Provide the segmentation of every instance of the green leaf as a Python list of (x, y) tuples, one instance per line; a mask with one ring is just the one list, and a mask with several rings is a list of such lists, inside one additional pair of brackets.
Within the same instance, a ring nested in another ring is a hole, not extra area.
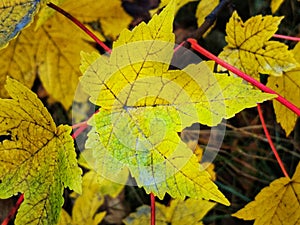
[(198, 122), (212, 126), (220, 123), (223, 118), (229, 118), (233, 116), (244, 108), (256, 106), (256, 102), (261, 102), (274, 96), (254, 90), (237, 78), (213, 74), (204, 61), (198, 65), (192, 64), (182, 70), (168, 70), (173, 55), (174, 37), (172, 30), (174, 14), (174, 2), (172, 2), (158, 16), (154, 16), (148, 24), (143, 23), (131, 31), (125, 30), (121, 33), (119, 38), (114, 44), (110, 58), (101, 56), (89, 66), (81, 79), (82, 88), (90, 95), (90, 101), (101, 107), (99, 111), (88, 123), (94, 127), (89, 134), (86, 148), (93, 149), (96, 160), (96, 170), (101, 176), (118, 181), (115, 175), (120, 173), (122, 169), (128, 169), (135, 178), (138, 185), (144, 187), (147, 193), (152, 192), (161, 199), (168, 192), (173, 198), (182, 198), (188, 197), (210, 199), (228, 205), (229, 203), (211, 180), (209, 175), (199, 164), (196, 157), (180, 139), (176, 133), (193, 123)]
[(77, 165), (76, 157), (73, 140), (70, 135), (71, 129), (69, 126), (63, 125), (56, 127), (53, 120), (48, 112), (36, 95), (23, 85), (12, 79), (8, 78), (6, 88), (12, 99), (0, 99), (0, 134), (6, 137), (0, 144), (1, 157), (0, 164), (0, 198), (8, 198), (19, 193), (24, 193), (24, 200), (18, 212), (15, 223), (20, 225), (29, 224), (56, 224), (63, 202), (63, 188), (68, 187), (80, 193), (81, 191), (81, 170)]

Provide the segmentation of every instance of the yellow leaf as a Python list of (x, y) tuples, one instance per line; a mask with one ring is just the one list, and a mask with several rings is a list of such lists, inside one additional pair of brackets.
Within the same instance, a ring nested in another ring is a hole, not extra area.
[[(197, 7), (195, 16), (196, 14), (197, 22), (198, 26), (201, 26), (205, 20), (205, 17), (209, 15), (214, 8), (219, 4), (219, 0), (201, 0)], [(214, 25), (209, 28), (209, 29), (205, 34), (204, 36), (208, 34), (213, 27)]]
[(97, 181), (94, 171), (91, 171), (86, 173), (83, 177), (82, 184), (82, 195), (78, 196), (75, 201), (72, 211), (72, 219), (64, 210), (61, 216), (58, 225), (84, 225), (82, 224), (91, 225), (98, 225), (102, 220), (106, 214), (105, 212), (98, 213), (98, 209), (104, 202), (104, 198), (100, 191), (100, 185)]
[(0, 49), (6, 46), (9, 41), (17, 36), (22, 29), (30, 24), (32, 20), (34, 15), (36, 14), (39, 9), (41, 4), (44, 4), (45, 1), (35, 0), (5, 0), (0, 2)]
[[(300, 108), (300, 101), (299, 97), (300, 93), (300, 68), (299, 66), (287, 72), (285, 71), (281, 77), (269, 77), (268, 79), (267, 86), (279, 93), (285, 98)], [(276, 101), (273, 101), (274, 111), (275, 109), (276, 118), (277, 122), (281, 124), (282, 128), (285, 130), (287, 137), (291, 133), (294, 128), (297, 119), (297, 115), (281, 104)], [(299, 52), (300, 44), (298, 43), (293, 50), (296, 59), (300, 64)]]
[[(170, 204), (171, 205), (167, 207), (159, 203), (156, 203), (156, 224), (161, 225), (189, 225), (193, 224), (198, 225), (204, 224), (201, 221), (206, 214), (217, 204), (204, 200), (197, 200), (193, 199), (181, 200), (175, 199), (177, 200), (171, 200)], [(123, 222), (127, 225), (133, 225), (144, 224), (149, 223), (150, 219), (150, 207), (145, 205), (139, 207), (135, 213), (131, 213)]]
[(262, 189), (260, 193), (255, 197), (255, 200), (246, 205), (244, 208), (232, 215), (245, 220), (255, 220), (254, 225), (268, 224), (277, 225), (296, 225), (300, 224), (300, 163), (299, 163), (294, 174), (292, 179), (288, 178), (280, 178), (272, 182), (269, 186)]
[[(35, 30), (36, 30), (42, 25), (50, 18), (56, 13), (56, 11), (49, 7), (43, 7), (40, 11), (38, 15), (38, 18), (36, 23)], [(51, 0), (51, 4), (52, 3), (56, 5), (60, 5), (67, 0)]]
[(228, 44), (218, 56), (249, 75), (257, 78), (260, 73), (276, 76), (281, 76), (283, 71), (289, 70), (293, 68), (297, 65), (292, 53), (288, 50), (288, 46), (282, 43), (275, 41), (269, 41), (269, 40), (277, 30), (282, 17), (263, 16), (259, 15), (251, 18), (244, 23), (235, 11), (226, 27), (226, 34), (227, 32), (226, 40)]
[(63, 187), (69, 187), (77, 192), (81, 192), (81, 170), (77, 165), (76, 157), (73, 140), (70, 135), (71, 129), (69, 126), (63, 125), (56, 127), (53, 120), (48, 112), (36, 95), (23, 85), (8, 77), (6, 88), (12, 99), (0, 99), (0, 134), (7, 138), (0, 143), (0, 149), (1, 153), (0, 160), (0, 198), (8, 198), (20, 192), (24, 194), (24, 201), (18, 211), (15, 224), (56, 224), (63, 202)]
[[(4, 89), (5, 77), (8, 75), (20, 81), (31, 88), (37, 74), (38, 74), (47, 92), (56, 100), (61, 102), (66, 109), (70, 107), (74, 98), (74, 94), (78, 84), (78, 78), (80, 74), (79, 68), (80, 62), (80, 52), (84, 50), (89, 52), (95, 50), (89, 43), (91, 39), (71, 22), (62, 15), (56, 13), (42, 24), (39, 29), (35, 32), (34, 25), (25, 30), (5, 49), (1, 50), (0, 59), (0, 93), (2, 97), (8, 97)], [(108, 4), (104, 1), (83, 1), (66, 0), (62, 6), (67, 11), (83, 22), (88, 22), (100, 20), (102, 27), (106, 31), (105, 35), (115, 38), (124, 27), (127, 27), (130, 21), (130, 17), (122, 10), (120, 1), (114, 0)], [(104, 10), (105, 8), (105, 13), (98, 13)], [(116, 12), (116, 14), (111, 13)]]
[[(175, 15), (179, 10), (179, 9), (188, 3), (198, 1), (196, 0), (175, 0)], [(170, 0), (161, 0), (159, 5), (158, 8), (159, 9), (163, 8), (164, 7), (169, 3), (172, 1)], [(158, 9), (154, 9), (153, 11), (152, 9), (152, 13), (156, 12), (157, 10)]]
[(215, 181), (216, 179), (216, 173), (214, 171), (214, 167), (215, 167), (213, 163), (205, 162), (201, 162), (202, 161), (203, 153), (203, 149), (198, 145), (197, 141), (189, 141), (187, 144), (188, 146), (193, 152), (196, 156), (198, 160), (199, 163), (201, 163), (201, 164), (210, 175), (212, 180)]
[(271, 7), (272, 14), (273, 14), (279, 9), (281, 5), (284, 1), (285, 0), (272, 0), (271, 3), (270, 7)]
[(217, 124), (224, 118), (229, 118), (246, 107), (253, 107), (259, 102), (275, 96), (253, 90), (249, 85), (243, 84), (241, 79), (220, 75), (214, 76), (205, 63), (192, 64), (182, 70), (168, 70), (173, 55), (174, 37), (172, 31), (175, 6), (173, 1), (157, 16), (153, 17), (149, 24), (142, 23), (132, 31), (124, 30), (114, 44), (110, 58), (100, 56), (86, 71), (81, 79), (81, 83), (84, 89), (90, 96), (90, 101), (95, 104), (101, 106), (99, 113), (95, 114), (89, 122), (93, 127), (86, 144), (86, 148), (93, 149), (97, 164), (97, 172), (108, 179), (112, 179), (122, 168), (129, 169), (132, 176), (136, 179), (138, 186), (143, 186), (147, 193), (152, 192), (161, 199), (168, 192), (172, 197), (184, 199), (186, 196), (209, 199), (228, 205), (228, 201), (211, 180), (209, 175), (199, 164), (196, 157), (180, 139), (176, 133), (193, 123), (198, 122), (212, 126)]

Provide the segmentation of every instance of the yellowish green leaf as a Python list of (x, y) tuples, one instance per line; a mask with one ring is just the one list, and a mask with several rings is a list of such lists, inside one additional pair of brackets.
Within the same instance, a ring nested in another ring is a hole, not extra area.
[(104, 202), (104, 198), (100, 191), (100, 185), (97, 181), (94, 171), (91, 171), (86, 173), (83, 177), (82, 186), (82, 194), (76, 198), (72, 212), (72, 218), (64, 211), (61, 215), (60, 220), (58, 224), (61, 225), (80, 225), (84, 224), (91, 225), (98, 225), (102, 220), (106, 214), (106, 212), (97, 213), (98, 209)]
[[(219, 0), (201, 0), (197, 7), (195, 17), (196, 15), (197, 21), (198, 26), (201, 26), (205, 20), (206, 16), (208, 16), (212, 11), (219, 3)], [(209, 29), (205, 34), (205, 35), (208, 34), (213, 27), (214, 25), (209, 28)]]
[[(300, 68), (299, 66), (294, 69), (283, 73), (282, 77), (269, 77), (267, 85), (269, 87), (294, 104), (300, 108), (300, 101), (299, 97), (300, 93)], [(281, 104), (276, 101), (273, 101), (274, 111), (275, 109), (276, 119), (278, 123), (280, 123), (282, 127), (285, 131), (287, 136), (291, 133), (294, 128), (297, 119), (297, 115)], [(300, 44), (298, 43), (293, 50), (293, 52), (298, 63), (300, 63), (299, 50), (300, 52)]]
[(71, 128), (67, 126), (63, 125), (56, 127), (50, 115), (36, 95), (23, 85), (8, 77), (6, 88), (12, 99), (0, 99), (0, 134), (6, 137), (0, 144), (1, 157), (0, 164), (0, 198), (8, 198), (18, 193), (24, 193), (24, 201), (18, 211), (15, 224), (56, 224), (63, 202), (63, 187), (68, 187), (80, 193), (81, 191), (81, 170), (77, 165), (76, 156), (72, 137), (70, 136)]
[(273, 14), (279, 9), (281, 5), (284, 1), (285, 0), (272, 0), (271, 3), (270, 7), (271, 7), (272, 14)]
[(31, 23), (35, 14), (36, 14), (39, 9), (41, 5), (45, 3), (45, 1), (35, 0), (13, 0), (9, 1), (1, 1), (0, 4), (0, 49), (6, 46), (9, 41), (17, 36), (19, 32)]
[(143, 23), (132, 31), (124, 30), (114, 45), (110, 58), (100, 57), (88, 68), (81, 80), (82, 86), (90, 96), (90, 101), (102, 107), (88, 123), (94, 127), (89, 134), (86, 148), (94, 149), (98, 173), (106, 178), (114, 180), (116, 175), (123, 169), (129, 169), (132, 175), (136, 180), (139, 187), (143, 186), (147, 193), (153, 192), (157, 196), (162, 199), (167, 192), (173, 197), (182, 199), (187, 197), (210, 199), (228, 205), (229, 203), (211, 180), (209, 175), (199, 164), (196, 157), (180, 139), (176, 133), (193, 123), (198, 122), (214, 126), (224, 118), (229, 118), (246, 107), (254, 107), (256, 103), (275, 97), (254, 90), (237, 78), (224, 76), (214, 76), (204, 62), (196, 65), (192, 64), (183, 70), (168, 70), (173, 53), (174, 37), (172, 30), (174, 14), (174, 3), (167, 6), (158, 16), (154, 16), (148, 25)]
[(277, 30), (282, 17), (264, 16), (256, 16), (249, 19), (244, 23), (238, 15), (235, 11), (226, 27), (226, 34), (227, 32), (226, 40), (228, 44), (218, 56), (249, 75), (257, 78), (260, 73), (276, 76), (281, 76), (283, 72), (296, 67), (297, 65), (292, 53), (288, 50), (288, 46), (282, 43), (275, 41), (269, 41), (269, 40)]
[(274, 181), (267, 187), (261, 190), (259, 194), (255, 198), (255, 200), (246, 205), (244, 208), (232, 215), (245, 220), (255, 220), (254, 225), (268, 224), (277, 225), (298, 225), (300, 221), (300, 163), (299, 163), (293, 176), (292, 179), (288, 178), (280, 178)]
[[(113, 182), (112, 179), (106, 179), (102, 177), (101, 176), (97, 178), (96, 174), (93, 169), (96, 169), (96, 164), (94, 156), (93, 158), (93, 153), (92, 149), (85, 149), (80, 155), (78, 162), (80, 165), (88, 169), (92, 170), (88, 173), (92, 173), (94, 176), (94, 180), (98, 179), (99, 191), (102, 195), (109, 195), (114, 198), (122, 191), (128, 179), (129, 174), (128, 170), (125, 169), (120, 171), (120, 173), (114, 175), (118, 177), (118, 182)], [(93, 175), (88, 175), (91, 176)]]
[[(186, 201), (176, 199), (178, 200), (171, 200), (170, 204), (171, 205), (167, 207), (159, 203), (156, 203), (156, 224), (161, 225), (188, 225), (192, 224), (199, 225), (204, 225), (201, 221), (206, 214), (215, 206), (215, 203), (204, 200), (187, 199)], [(135, 213), (131, 213), (123, 222), (127, 225), (133, 225), (144, 224), (149, 223), (150, 219), (150, 207), (145, 205), (139, 207)]]

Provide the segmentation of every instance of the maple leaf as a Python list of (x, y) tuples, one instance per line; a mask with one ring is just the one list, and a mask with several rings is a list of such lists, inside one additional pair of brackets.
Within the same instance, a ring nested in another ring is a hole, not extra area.
[(84, 224), (93, 225), (98, 225), (102, 220), (106, 214), (106, 212), (97, 213), (98, 209), (104, 202), (104, 198), (100, 191), (100, 184), (98, 183), (94, 172), (92, 171), (86, 173), (83, 177), (82, 182), (82, 195), (79, 195), (76, 199), (72, 211), (72, 217), (69, 216), (67, 212), (63, 210), (59, 221), (58, 225), (80, 225)]
[(6, 46), (9, 41), (17, 36), (22, 29), (30, 24), (32, 20), (34, 15), (36, 14), (39, 9), (41, 4), (44, 4), (44, 1), (36, 0), (24, 0), (20, 1), (14, 0), (12, 1), (1, 1), (0, 4), (0, 49)]
[[(269, 77), (266, 85), (278, 93), (280, 93), (283, 97), (291, 102), (300, 108), (300, 101), (299, 97), (300, 93), (300, 80), (299, 76), (300, 70), (299, 66), (289, 71), (286, 72), (285, 71), (281, 77)], [(298, 117), (294, 112), (292, 112), (284, 106), (276, 101), (273, 101), (274, 111), (275, 109), (276, 118), (277, 122), (281, 124), (282, 128), (285, 130), (287, 137), (291, 133), (294, 128), (295, 124)], [(298, 63), (300, 63), (299, 50), (300, 52), (300, 44), (298, 43), (295, 47), (292, 52), (293, 52)]]
[(76, 156), (72, 137), (70, 135), (71, 129), (69, 126), (63, 125), (56, 127), (53, 120), (48, 112), (36, 95), (27, 88), (15, 80), (8, 78), (6, 88), (12, 99), (0, 99), (0, 133), (5, 139), (0, 144), (1, 157), (0, 164), (0, 198), (8, 198), (20, 192), (24, 194), (24, 201), (21, 205), (16, 218), (15, 224), (56, 224), (63, 202), (63, 187), (69, 187), (77, 192), (81, 192), (81, 170), (77, 165)]
[(249, 203), (242, 209), (232, 215), (245, 220), (255, 220), (254, 225), (268, 224), (277, 225), (295, 225), (300, 223), (300, 163), (299, 163), (293, 176), (292, 179), (286, 177), (277, 179), (270, 184), (270, 186), (264, 188), (260, 192), (255, 198), (255, 200)]
[[(50, 18), (46, 11), (45, 13), (48, 20), (39, 23), (39, 29), (35, 30), (35, 24), (26, 29), (6, 48), (1, 50), (0, 59), (1, 68), (0, 71), (0, 94), (3, 98), (8, 96), (3, 87), (5, 83), (5, 77), (8, 75), (20, 81), (30, 88), (32, 86), (37, 74), (46, 90), (54, 99), (61, 102), (66, 109), (70, 107), (74, 99), (74, 94), (78, 84), (78, 79), (80, 72), (78, 68), (80, 64), (80, 51), (93, 51), (94, 49), (89, 42), (88, 36), (73, 24), (60, 14), (55, 13)], [(106, 31), (105, 35), (111, 38), (115, 38), (122, 28), (127, 26), (130, 22), (130, 17), (121, 9), (121, 2), (114, 0), (108, 4), (104, 1), (96, 1), (89, 0), (81, 1), (67, 0), (61, 6), (78, 19), (86, 23), (99, 20), (101, 22), (102, 28)], [(104, 9), (103, 13), (98, 13)]]
[[(156, 203), (156, 224), (159, 225), (191, 225), (189, 224), (204, 225), (201, 221), (206, 214), (215, 206), (215, 203), (204, 200), (187, 199), (186, 201), (175, 199), (177, 200), (171, 200), (170, 205), (167, 207), (159, 203)], [(137, 212), (131, 213), (123, 222), (127, 225), (133, 225), (144, 224), (149, 223), (150, 219), (150, 206), (143, 205), (137, 209)]]
[(214, 76), (204, 62), (196, 65), (190, 65), (183, 70), (168, 70), (173, 53), (174, 37), (172, 30), (172, 25), (174, 17), (174, 2), (171, 2), (159, 15), (155, 15), (148, 24), (142, 23), (131, 31), (127, 30), (122, 31), (119, 38), (114, 44), (110, 58), (100, 56), (87, 70), (81, 79), (81, 83), (84, 89), (90, 96), (90, 101), (102, 108), (88, 122), (94, 128), (90, 131), (86, 145), (86, 149), (94, 149), (98, 173), (108, 179), (114, 180), (123, 168), (128, 168), (137, 181), (138, 186), (143, 186), (147, 193), (152, 192), (161, 199), (167, 191), (174, 198), (182, 198), (186, 196), (209, 199), (225, 204), (229, 204), (225, 197), (220, 193), (207, 172), (203, 170), (196, 157), (180, 139), (176, 133), (195, 122), (199, 122), (210, 125), (215, 125), (225, 118), (231, 117), (244, 108), (256, 106), (256, 103), (275, 96), (255, 91), (250, 86), (243, 84), (241, 80), (233, 77), (221, 76)]
[[(267, 86), (280, 93), (283, 97), (287, 99), (297, 106), (300, 106), (300, 102), (298, 98), (296, 93), (299, 93), (300, 83), (299, 76), (300, 68), (299, 66), (289, 71), (284, 72), (282, 77), (272, 77), (268, 78)], [(291, 112), (281, 105), (274, 101), (273, 100), (273, 104), (276, 116), (276, 120), (281, 124), (282, 128), (286, 131), (286, 135), (288, 136), (294, 128), (298, 116)], [(298, 43), (293, 50), (297, 62), (300, 62), (300, 58), (298, 53), (300, 49), (300, 45)]]
[(275, 41), (269, 41), (269, 40), (277, 30), (279, 24), (283, 17), (263, 16), (259, 15), (248, 19), (244, 24), (235, 10), (226, 27), (226, 34), (227, 32), (226, 40), (228, 44), (219, 55), (219, 57), (251, 76), (258, 78), (259, 73), (261, 73), (276, 76), (281, 76), (283, 71), (286, 71), (296, 67), (296, 62), (293, 55), (285, 44)]

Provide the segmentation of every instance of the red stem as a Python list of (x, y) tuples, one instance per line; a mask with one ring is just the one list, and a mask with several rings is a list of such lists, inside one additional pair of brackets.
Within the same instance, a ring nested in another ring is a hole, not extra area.
[(273, 152), (280, 167), (285, 177), (289, 178), (289, 176), (280, 157), (274, 145), (265, 123), (262, 111), (260, 104), (257, 104), (257, 108), (262, 125), (263, 129), (269, 144)]
[(299, 117), (300, 115), (300, 109), (292, 103), (273, 90), (267, 87), (258, 81), (229, 64), (222, 60), (205, 49), (199, 45), (195, 39), (188, 39), (187, 41), (190, 43), (192, 48), (198, 52), (202, 54), (208, 58), (214, 61), (225, 68), (234, 73), (245, 80), (258, 88), (266, 93), (275, 94), (278, 96), (275, 99), (298, 115)]
[(16, 213), (19, 207), (23, 201), (24, 199), (24, 195), (22, 194), (19, 198), (14, 206), (11, 210), (8, 215), (3, 221), (1, 224), (2, 225), (7, 225), (12, 217), (14, 217), (14, 216)]
[(155, 195), (152, 193), (150, 193), (151, 205), (151, 225), (155, 225)]
[(78, 20), (70, 14), (58, 6), (51, 2), (46, 4), (48, 5), (48, 6), (60, 13), (69, 19), (80, 28), (100, 45), (106, 52), (111, 53), (111, 49), (107, 46), (92, 32), (84, 25)]
[(286, 39), (284, 40), (298, 41), (299, 43), (300, 39), (299, 37), (285, 36), (287, 35), (274, 34), (273, 37), (275, 38)]

